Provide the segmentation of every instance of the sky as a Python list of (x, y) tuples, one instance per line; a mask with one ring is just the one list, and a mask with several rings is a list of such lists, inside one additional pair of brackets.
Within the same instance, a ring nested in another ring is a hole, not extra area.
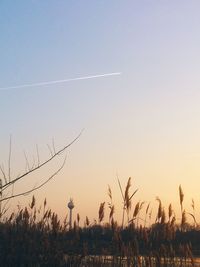
[[(122, 210), (122, 201), (117, 181), (117, 176), (124, 188), (129, 177), (132, 177), (132, 190), (139, 189), (133, 199), (134, 203), (138, 201), (150, 202), (155, 213), (157, 207), (156, 196), (160, 197), (166, 209), (170, 202), (179, 214), (178, 187), (181, 183), (185, 196), (184, 204), (188, 212), (191, 212), (191, 199), (195, 200), (197, 210), (200, 206), (199, 186), (200, 137), (200, 85), (199, 70), (200, 64), (199, 1), (175, 0), (171, 1), (151, 0), (119, 1), (52, 1), (16, 1), (2, 0), (0, 4), (0, 88), (57, 80), (70, 79), (120, 71), (121, 75), (74, 81), (57, 84), (0, 90), (0, 119), (1, 123), (0, 142), (0, 160), (6, 168), (8, 161), (9, 139), (12, 134), (11, 176), (15, 177), (25, 169), (25, 152), (31, 165), (38, 145), (41, 161), (49, 156), (48, 146), (54, 140), (56, 149), (61, 148), (70, 142), (84, 129), (79, 139), (68, 149), (66, 165), (60, 174), (35, 194), (39, 206), (46, 196), (48, 205), (62, 217), (68, 212), (67, 203), (72, 196), (75, 204), (74, 215), (79, 212), (83, 222), (86, 215), (92, 220), (98, 217), (98, 209), (100, 202), (108, 202), (107, 189), (109, 184), (113, 192), (113, 197), (116, 208), (116, 216), (120, 221)], [(63, 158), (59, 158), (49, 166), (27, 177), (25, 181), (15, 187), (15, 191), (19, 192), (35, 186), (57, 169)], [(9, 209), (14, 209), (17, 204), (23, 205), (30, 201), (31, 196), (23, 196), (12, 201)]]

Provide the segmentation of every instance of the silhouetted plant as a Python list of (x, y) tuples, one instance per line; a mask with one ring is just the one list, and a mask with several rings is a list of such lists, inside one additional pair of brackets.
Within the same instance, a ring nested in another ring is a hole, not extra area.
[[(70, 230), (66, 217), (63, 224), (59, 219), (57, 214), (47, 207), (46, 199), (41, 207), (37, 208), (34, 195), (31, 202), (27, 207), (23, 208), (19, 207), (17, 212), (4, 219), (0, 224), (0, 260), (3, 266), (13, 267), (16, 266), (40, 267), (47, 266), (51, 267), (68, 266), (96, 266), (118, 266), (122, 267), (135, 266), (149, 266), (153, 267), (158, 266), (194, 266), (195, 262), (192, 254), (199, 255), (200, 249), (200, 232), (198, 227), (191, 226), (187, 223), (183, 209), (182, 220), (179, 225), (175, 225), (175, 216), (171, 206), (168, 207), (168, 218), (166, 218), (165, 212), (160, 199), (157, 199), (159, 203), (156, 222), (152, 225), (146, 228), (146, 218), (144, 221), (144, 226), (135, 225), (135, 221), (144, 202), (137, 202), (133, 211), (133, 218), (126, 227), (119, 226), (112, 216), (109, 216), (109, 223), (103, 222), (105, 209), (105, 202), (100, 203), (98, 223), (90, 223), (87, 215), (83, 228), (80, 224), (80, 218), (79, 213), (73, 226)], [(149, 208), (149, 204), (146, 209), (145, 218)], [(112, 199), (111, 190), (110, 192), (110, 200)], [(113, 204), (111, 201), (110, 211)]]

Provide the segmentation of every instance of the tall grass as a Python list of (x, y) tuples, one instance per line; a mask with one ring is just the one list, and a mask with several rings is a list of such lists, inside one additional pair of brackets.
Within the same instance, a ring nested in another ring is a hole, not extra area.
[[(111, 188), (108, 188), (109, 201), (108, 206), (110, 212), (108, 222), (104, 222), (106, 205), (104, 201), (99, 205), (98, 216), (98, 220), (91, 224), (87, 215), (83, 226), (80, 225), (80, 215), (78, 214), (71, 230), (66, 218), (63, 223), (60, 221), (57, 214), (47, 207), (46, 199), (41, 207), (37, 207), (34, 195), (31, 202), (26, 208), (19, 208), (17, 212), (10, 215), (10, 217), (4, 217), (0, 224), (0, 266), (29, 266), (33, 267), (58, 266), (92, 266), (111, 266), (115, 267), (144, 266), (154, 267), (163, 266), (195, 266), (195, 261), (192, 255), (200, 255), (200, 233), (197, 223), (189, 225), (186, 220), (186, 213), (183, 207), (183, 192), (180, 186), (179, 191), (182, 218), (180, 224), (176, 224), (176, 219), (171, 204), (169, 204), (167, 214), (160, 199), (157, 197), (158, 207), (155, 223), (147, 227), (147, 220), (151, 213), (150, 206), (150, 202), (146, 207), (144, 202), (137, 202), (134, 206), (131, 200), (136, 191), (130, 195), (131, 181), (129, 177), (124, 193), (120, 183), (120, 188), (123, 198), (123, 221), (126, 213), (127, 217), (127, 223), (124, 221), (119, 225), (114, 218), (114, 207)], [(145, 208), (145, 217), (143, 221), (143, 225), (139, 225), (139, 221), (140, 211)], [(195, 218), (194, 208), (192, 216)]]

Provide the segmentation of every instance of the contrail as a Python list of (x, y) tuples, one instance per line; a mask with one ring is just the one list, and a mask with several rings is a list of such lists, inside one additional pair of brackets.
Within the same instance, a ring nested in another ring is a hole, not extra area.
[(73, 78), (70, 78), (61, 80), (57, 80), (41, 82), (35, 83), (25, 84), (14, 86), (4, 87), (0, 87), (0, 90), (8, 90), (21, 88), (34, 87), (44, 86), (48, 85), (64, 83), (72, 81), (84, 80), (97, 78), (104, 77), (112, 76), (121, 75), (121, 72), (114, 72), (112, 73), (108, 73), (95, 75), (89, 76), (85, 76)]

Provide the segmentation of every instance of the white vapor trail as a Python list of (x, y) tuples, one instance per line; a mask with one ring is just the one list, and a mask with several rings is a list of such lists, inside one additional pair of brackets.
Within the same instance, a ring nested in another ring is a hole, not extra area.
[(49, 85), (56, 84), (64, 83), (72, 81), (84, 80), (97, 78), (104, 77), (112, 76), (121, 75), (121, 72), (116, 72), (112, 73), (108, 73), (95, 75), (90, 76), (86, 76), (74, 78), (70, 78), (61, 80), (57, 80), (41, 82), (35, 83), (25, 84), (14, 86), (4, 87), (0, 87), (0, 90), (8, 90), (21, 88), (32, 87), (36, 87)]

